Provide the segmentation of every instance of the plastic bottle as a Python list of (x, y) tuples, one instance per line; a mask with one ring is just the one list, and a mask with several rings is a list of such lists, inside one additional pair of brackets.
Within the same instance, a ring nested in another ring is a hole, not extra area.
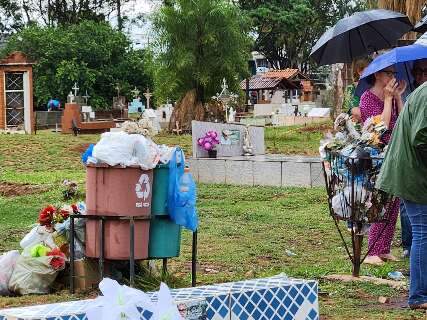
[(180, 179), (179, 186), (179, 191), (183, 193), (185, 193), (189, 192), (192, 179), (191, 175), (190, 170), (187, 166), (186, 168), (185, 166), (184, 173)]

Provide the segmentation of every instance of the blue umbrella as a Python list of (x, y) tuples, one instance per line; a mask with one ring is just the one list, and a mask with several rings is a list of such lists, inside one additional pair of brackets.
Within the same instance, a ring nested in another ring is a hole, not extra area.
[(372, 61), (364, 71), (355, 92), (355, 95), (359, 96), (370, 87), (369, 86), (366, 81), (367, 77), (388, 67), (394, 66), (397, 73), (396, 78), (399, 80), (405, 80), (409, 85), (412, 92), (412, 88), (413, 77), (411, 72), (414, 60), (427, 59), (427, 46), (416, 44), (395, 48), (379, 56)]

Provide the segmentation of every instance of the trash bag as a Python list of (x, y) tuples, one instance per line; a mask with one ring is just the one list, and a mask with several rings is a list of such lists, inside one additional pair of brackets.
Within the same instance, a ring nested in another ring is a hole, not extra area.
[(122, 132), (109, 132), (101, 134), (101, 140), (94, 146), (92, 154), (94, 158), (111, 166), (119, 165), (126, 166), (133, 165), (132, 161), (134, 150), (135, 139), (126, 133)]
[(45, 294), (49, 293), (49, 288), (55, 280), (59, 270), (54, 270), (51, 266), (51, 260), (57, 258), (54, 256), (48, 256), (35, 258), (23, 256), (20, 256), (17, 261), (15, 267), (9, 282), (9, 290), (14, 293), (23, 295), (30, 294)]
[(187, 181), (185, 190), (180, 190), (180, 184), (184, 175), (184, 170), (185, 158), (182, 150), (178, 146), (176, 149), (169, 163), (169, 178), (168, 197), (167, 206), (168, 214), (175, 223), (195, 232), (198, 226), (198, 219), (196, 207), (196, 200), (197, 196), (196, 191), (196, 186), (194, 181), (189, 173), (187, 179), (190, 181)]
[(52, 232), (50, 232), (43, 226), (37, 225), (21, 240), (20, 245), (24, 250), (33, 247), (38, 244), (44, 244), (50, 247), (51, 248), (55, 248), (56, 246), (52, 236)]
[(154, 168), (158, 163), (160, 159), (160, 152), (158, 147), (152, 140), (148, 139), (141, 135), (134, 135), (133, 138), (135, 140), (134, 149), (134, 158), (133, 162), (138, 165), (144, 170), (150, 170)]
[(346, 164), (350, 171), (350, 172), (354, 172), (355, 176), (356, 175), (360, 174), (372, 168), (372, 159), (370, 159), (370, 153), (364, 150), (365, 149), (361, 146), (357, 146), (352, 152), (349, 157), (346, 161)]
[(83, 153), (81, 158), (84, 165), (85, 164), (86, 164), (88, 160), (89, 157), (92, 157), (93, 152), (94, 144), (90, 144), (86, 151)]
[(16, 262), (20, 255), (19, 251), (15, 250), (6, 253), (0, 256), (0, 296), (5, 296), (10, 294), (9, 287), (8, 289), (9, 285), (10, 279), (15, 268)]

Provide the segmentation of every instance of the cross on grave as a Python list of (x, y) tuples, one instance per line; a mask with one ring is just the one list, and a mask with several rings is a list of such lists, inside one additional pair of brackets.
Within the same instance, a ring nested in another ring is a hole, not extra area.
[(133, 95), (134, 98), (137, 99), (140, 93), (140, 89), (139, 91), (135, 85), (135, 88), (131, 91)]
[(74, 96), (77, 97), (77, 95), (79, 88), (78, 89), (76, 81), (73, 88), (72, 88), (74, 91)]
[(87, 105), (88, 100), (90, 97), (87, 92), (87, 91), (86, 89), (85, 95), (83, 97), (85, 100), (85, 105)]
[(119, 98), (120, 94), (120, 89), (121, 89), (118, 83), (117, 83), (115, 87), (115, 88), (117, 91), (117, 95)]
[(153, 95), (147, 87), (147, 91), (144, 94), (145, 98), (146, 96), (147, 104), (147, 109), (151, 108), (150, 107), (150, 99)]

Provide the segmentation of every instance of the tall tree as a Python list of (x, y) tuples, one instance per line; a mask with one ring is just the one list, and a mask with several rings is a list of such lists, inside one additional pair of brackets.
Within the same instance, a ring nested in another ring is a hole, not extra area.
[(20, 50), (37, 62), (34, 66), (34, 90), (35, 106), (45, 105), (48, 100), (55, 97), (64, 102), (74, 82), (78, 83), (82, 92), (87, 91), (91, 97), (90, 102), (95, 109), (104, 109), (110, 107), (112, 103), (112, 97), (116, 94), (114, 88), (118, 82), (122, 88), (122, 93), (131, 98), (130, 90), (136, 86), (142, 90), (151, 84), (151, 79), (147, 74), (144, 66), (145, 52), (140, 50), (134, 50), (126, 36), (121, 32), (114, 29), (106, 22), (85, 21), (79, 24), (69, 26), (51, 27), (29, 26), (10, 38), (0, 56), (4, 56), (13, 51)]
[(250, 0), (240, 0), (239, 2), (243, 10), (247, 12), (252, 19), (253, 31), (256, 36), (254, 49), (262, 53), (274, 68), (279, 69), (290, 68), (299, 68), (304, 72), (308, 71), (310, 64), (309, 55), (313, 46), (318, 38), (323, 34), (327, 27), (331, 26), (339, 19), (364, 7), (365, 1), (360, 0), (354, 1), (336, 0), (332, 1), (322, 0), (264, 0), (260, 1)]
[(250, 42), (248, 34), (248, 24), (238, 7), (228, 0), (170, 0), (164, 2), (159, 11), (154, 15), (153, 20), (155, 38), (151, 48), (152, 56), (152, 68), (155, 85), (155, 94), (160, 101), (164, 101), (168, 98), (176, 100), (183, 97), (186, 92), (196, 89), (196, 101), (205, 102), (220, 89), (221, 80), (225, 78), (232, 89), (237, 89), (239, 81), (247, 72), (247, 60), (249, 56)]
[(21, 9), (20, 3), (16, 0), (0, 0), (0, 33), (5, 36), (6, 36), (16, 31), (21, 29), (23, 26), (23, 17), (20, 9)]
[[(426, 8), (427, 2), (426, 0), (401, 0), (397, 1), (391, 0), (382, 0), (374, 1), (370, 0), (370, 7), (376, 7), (384, 9), (387, 9), (400, 12), (405, 14), (409, 17), (410, 21), (414, 24), (420, 20), (422, 16), (422, 11)], [(412, 39), (412, 40), (416, 39), (416, 32), (410, 32), (403, 37), (406, 39)]]
[(21, 0), (0, 0), (0, 9), (2, 2), (6, 3), (13, 2), (16, 6), (23, 10), (27, 23), (34, 22), (49, 26), (75, 24), (85, 20), (102, 21), (106, 20), (114, 11), (117, 15), (117, 23), (120, 30), (123, 28), (123, 22), (126, 17), (123, 7), (126, 3), (138, 1), (136, 0)]

